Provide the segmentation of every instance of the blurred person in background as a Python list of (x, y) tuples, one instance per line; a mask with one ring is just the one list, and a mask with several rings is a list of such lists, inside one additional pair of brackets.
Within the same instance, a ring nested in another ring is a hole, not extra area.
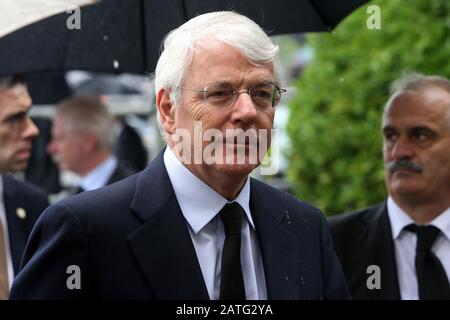
[(68, 170), (82, 177), (75, 193), (93, 190), (118, 181), (130, 175), (130, 171), (119, 162), (112, 152), (114, 140), (113, 119), (107, 108), (101, 101), (99, 97), (91, 96), (79, 96), (62, 101), (58, 105), (52, 128), (52, 138), (47, 149), (57, 163), (61, 171)]

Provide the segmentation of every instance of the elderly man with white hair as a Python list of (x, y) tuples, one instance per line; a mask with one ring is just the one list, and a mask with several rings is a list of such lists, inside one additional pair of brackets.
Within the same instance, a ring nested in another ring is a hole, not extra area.
[(350, 297), (339, 262), (333, 251), (327, 224), (319, 210), (248, 176), (252, 170), (258, 167), (270, 144), (275, 109), (284, 91), (279, 84), (277, 59), (278, 49), (260, 27), (248, 18), (233, 12), (214, 12), (195, 17), (169, 34), (164, 43), (164, 48), (156, 68), (155, 81), (159, 120), (169, 146), (142, 172), (113, 185), (63, 201), (47, 210), (33, 232), (25, 256), (22, 270), (12, 289), (12, 297), (18, 299), (41, 298), (186, 299), (238, 300), (253, 299), (342, 299)]

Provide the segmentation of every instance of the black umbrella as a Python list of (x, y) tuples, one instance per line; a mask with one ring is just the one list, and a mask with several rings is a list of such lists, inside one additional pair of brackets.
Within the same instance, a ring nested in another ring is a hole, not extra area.
[(274, 1), (266, 0), (212, 0), (208, 1), (202, 0), (186, 0), (186, 8), (188, 19), (202, 13), (223, 10), (233, 10), (249, 17), (259, 24), (270, 34), (280, 34), (306, 32), (311, 32), (330, 31), (349, 14), (368, 0), (278, 0)]
[(230, 9), (247, 15), (272, 34), (330, 30), (347, 15), (368, 0), (281, 0), (273, 1), (265, 0), (173, 0), (169, 1), (155, 0), (104, 0), (98, 4), (87, 6), (81, 9), (80, 29), (68, 30), (66, 23), (71, 14), (63, 13), (32, 24), (0, 38), (0, 76), (18, 73), (54, 70), (70, 70), (77, 69), (117, 73), (123, 72), (144, 74), (153, 71), (159, 55), (161, 41), (166, 33), (194, 16), (207, 12)]

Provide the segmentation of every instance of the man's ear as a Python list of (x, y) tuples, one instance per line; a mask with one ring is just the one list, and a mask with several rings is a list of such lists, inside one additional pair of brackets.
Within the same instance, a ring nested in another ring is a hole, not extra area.
[(158, 93), (156, 98), (157, 98), (156, 102), (161, 122), (165, 130), (168, 134), (172, 134), (175, 129), (175, 110), (176, 106), (171, 103), (170, 96), (170, 91), (165, 89), (161, 89)]
[(99, 142), (97, 136), (92, 132), (87, 131), (87, 132), (80, 133), (83, 135), (83, 147), (85, 151), (86, 152), (90, 154), (91, 153), (98, 148), (99, 148)]

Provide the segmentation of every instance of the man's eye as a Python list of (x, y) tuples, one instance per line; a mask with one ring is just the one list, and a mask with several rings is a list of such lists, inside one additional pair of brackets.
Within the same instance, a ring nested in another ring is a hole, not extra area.
[(427, 135), (424, 133), (416, 133), (415, 137), (418, 141), (422, 142), (427, 140), (428, 139), (428, 135)]
[(15, 115), (9, 118), (8, 121), (9, 123), (13, 124), (17, 124), (23, 122), (25, 119), (25, 114), (20, 113), (20, 114)]
[(396, 136), (394, 133), (385, 133), (384, 135), (384, 139), (389, 142), (394, 140)]
[(207, 98), (226, 98), (232, 95), (232, 91), (228, 90), (211, 90), (213, 91), (208, 91), (206, 95)]
[(271, 99), (272, 93), (268, 91), (264, 90), (253, 90), (252, 92), (252, 96), (256, 98), (269, 99)]

